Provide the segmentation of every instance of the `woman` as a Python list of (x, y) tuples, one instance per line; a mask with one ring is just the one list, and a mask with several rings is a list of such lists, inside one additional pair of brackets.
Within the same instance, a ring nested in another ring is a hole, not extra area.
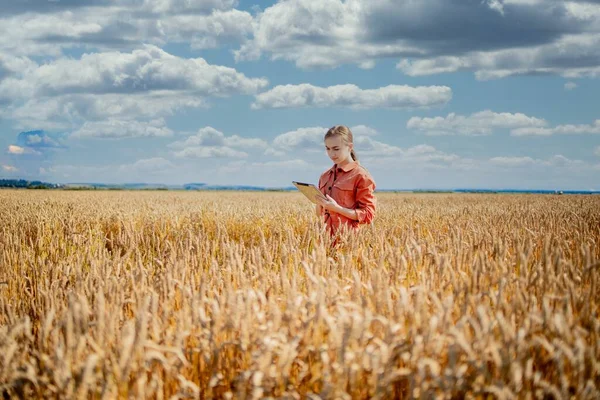
[(333, 126), (325, 135), (324, 140), (327, 153), (334, 165), (322, 174), (319, 180), (319, 189), (327, 198), (320, 201), (316, 208), (317, 214), (322, 215), (330, 233), (334, 234), (343, 226), (356, 231), (360, 224), (370, 224), (375, 215), (376, 199), (373, 193), (375, 189), (375, 182), (367, 170), (358, 163), (358, 158), (354, 150), (353, 135), (349, 128), (345, 126)]

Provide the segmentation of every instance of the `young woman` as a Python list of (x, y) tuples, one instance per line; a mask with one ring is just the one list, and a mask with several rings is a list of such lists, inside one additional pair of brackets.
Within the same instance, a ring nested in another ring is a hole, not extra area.
[(334, 234), (343, 226), (357, 231), (359, 224), (369, 224), (375, 216), (376, 202), (373, 192), (375, 188), (375, 182), (367, 170), (359, 164), (353, 145), (353, 134), (347, 126), (333, 126), (325, 135), (324, 140), (327, 153), (334, 165), (322, 174), (319, 180), (319, 189), (326, 196), (326, 200), (321, 200), (316, 207), (317, 214), (322, 215), (330, 233)]

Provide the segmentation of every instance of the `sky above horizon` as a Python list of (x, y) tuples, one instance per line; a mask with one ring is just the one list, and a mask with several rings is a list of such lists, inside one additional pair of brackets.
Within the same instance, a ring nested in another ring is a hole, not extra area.
[(285, 187), (295, 180), (314, 182), (332, 164), (324, 152), (323, 136), (329, 127), (340, 124), (351, 127), (360, 161), (371, 173), (380, 189), (446, 189), (455, 188), (600, 190), (600, 1), (514, 0), (296, 0), (273, 1), (209, 0), (3, 0), (0, 4), (0, 177), (61, 182), (131, 183), (136, 182), (179, 184), (194, 182)]

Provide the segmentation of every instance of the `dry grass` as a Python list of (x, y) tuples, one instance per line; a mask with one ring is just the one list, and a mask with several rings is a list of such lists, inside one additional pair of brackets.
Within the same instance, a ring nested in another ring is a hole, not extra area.
[(374, 229), (367, 227), (356, 237), (348, 237), (339, 251), (332, 251), (307, 201), (295, 193), (96, 192), (0, 191), (0, 391), (5, 397), (72, 398), (558, 398), (596, 399), (600, 397), (600, 279), (600, 196), (477, 195), (379, 195), (379, 212)]

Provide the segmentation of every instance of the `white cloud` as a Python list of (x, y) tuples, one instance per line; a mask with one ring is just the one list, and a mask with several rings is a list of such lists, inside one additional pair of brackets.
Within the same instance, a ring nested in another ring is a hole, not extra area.
[(15, 145), (9, 145), (7, 149), (7, 153), (14, 155), (26, 155), (28, 154), (33, 155), (37, 155), (42, 154), (37, 151), (31, 148), (27, 147), (23, 147)]
[(242, 45), (236, 54), (237, 59), (255, 59), (265, 54), (276, 60), (288, 60), (303, 68), (330, 68), (349, 63), (365, 68), (372, 68), (376, 60), (384, 58), (401, 58), (398, 68), (410, 75), (423, 75), (467, 69), (476, 71), (479, 79), (488, 79), (517, 74), (538, 73), (552, 73), (568, 76), (595, 76), (599, 75), (597, 45), (600, 28), (600, 5), (587, 2), (567, 2), (555, 0), (536, 1), (532, 0), (518, 1), (484, 0), (477, 4), (456, 0), (427, 0), (403, 2), (392, 0), (365, 1), (361, 0), (289, 0), (276, 3), (257, 16), (253, 38)]
[[(354, 136), (354, 147), (359, 159), (375, 160), (389, 162), (390, 158), (423, 162), (451, 162), (457, 160), (458, 156), (441, 152), (432, 146), (423, 144), (405, 149), (376, 140), (373, 137), (377, 134), (376, 130), (370, 127), (361, 125), (350, 128)], [(323, 140), (328, 128), (316, 127), (307, 127), (284, 133), (276, 137), (273, 142), (274, 149), (281, 149), (282, 153), (300, 150), (304, 150), (313, 152), (320, 151), (324, 151), (324, 147)]]
[(26, 1), (9, 1), (3, 8), (3, 16), (0, 20), (0, 50), (17, 55), (44, 55), (59, 56), (67, 48), (108, 49), (130, 50), (145, 44), (162, 45), (175, 42), (189, 43), (191, 47), (200, 49), (240, 43), (235, 59), (255, 59), (264, 54), (275, 60), (288, 60), (303, 68), (334, 67), (349, 63), (365, 69), (373, 68), (378, 59), (401, 58), (399, 68), (409, 75), (429, 74), (462, 69), (474, 70), (482, 80), (516, 74), (537, 73), (554, 73), (566, 76), (597, 76), (600, 72), (598, 68), (597, 42), (600, 31), (600, 5), (591, 2), (550, 0), (540, 1), (483, 0), (478, 4), (455, 0), (424, 0), (417, 2), (346, 0), (290, 0), (277, 2), (254, 17), (248, 12), (235, 9), (238, 1), (168, 0), (96, 0), (88, 2), (30, 0)]
[(513, 48), (491, 51), (473, 51), (463, 55), (449, 56), (445, 55), (436, 57), (426, 58), (404, 59), (397, 64), (397, 68), (409, 76), (420, 76), (444, 73), (450, 73), (465, 70), (474, 70), (478, 80), (498, 79), (514, 75), (539, 74), (554, 74), (563, 76), (567, 78), (594, 77), (600, 76), (600, 57), (595, 50), (600, 46), (600, 34), (586, 33), (572, 35), (565, 35), (553, 42), (533, 47)]
[[(132, 49), (148, 43), (160, 45), (169, 42), (185, 42), (196, 48), (213, 47), (224, 44), (244, 42), (252, 30), (252, 14), (232, 8), (238, 3), (231, 1), (151, 1), (94, 0), (82, 5), (67, 1), (52, 2), (45, 0), (15, 1), (9, 0), (9, 5), (3, 5), (3, 18), (0, 18), (0, 51), (4, 49), (14, 54), (27, 55), (46, 55), (59, 56), (65, 48), (82, 47), (100, 49)], [(11, 15), (6, 8), (19, 3), (23, 9)], [(50, 3), (55, 3), (55, 7), (43, 10)]]
[(524, 128), (528, 129), (532, 128), (537, 129), (546, 125), (546, 121), (542, 119), (531, 117), (521, 113), (498, 113), (488, 110), (486, 110), (466, 116), (458, 115), (454, 113), (450, 113), (445, 117), (423, 118), (419, 117), (411, 117), (407, 123), (407, 128), (418, 130), (430, 135), (490, 135), (494, 129), (505, 128)]
[(585, 167), (586, 165), (583, 161), (570, 159), (562, 155), (554, 155), (546, 159), (535, 159), (529, 156), (515, 157), (494, 157), (489, 159), (489, 162), (494, 165), (513, 168), (531, 166), (566, 168), (577, 167)]
[(320, 149), (324, 149), (324, 136), (327, 131), (327, 128), (319, 127), (309, 127), (305, 128), (300, 128), (296, 130), (287, 132), (277, 136), (273, 141), (273, 145), (278, 148), (285, 150), (304, 149), (310, 149), (315, 150)]
[[(15, 56), (9, 53), (5, 53), (0, 50), (0, 81), (6, 79), (22, 72), (36, 67), (37, 65), (27, 57), (21, 57)], [(0, 101), (2, 101), (2, 97), (0, 97)]]
[(490, 8), (491, 9), (495, 10), (504, 16), (504, 5), (501, 0), (487, 0), (487, 3)]
[[(304, 127), (278, 135), (273, 141), (273, 148), (267, 151), (267, 155), (273, 155), (282, 156), (291, 151), (304, 150), (312, 152), (324, 151), (324, 137), (329, 128), (319, 127)], [(364, 125), (357, 125), (350, 128), (354, 138), (354, 142), (357, 148), (357, 152), (368, 149), (372, 150), (378, 146), (380, 150), (384, 145), (372, 139), (372, 137), (378, 134), (375, 129)]]
[(573, 90), (579, 86), (574, 82), (568, 81), (570, 82), (565, 83), (564, 86), (565, 90), (569, 91)]
[(219, 146), (206, 146), (202, 147), (190, 147), (173, 153), (175, 157), (180, 158), (243, 158), (248, 157), (248, 154), (228, 147)]
[(0, 103), (2, 99), (10, 105), (0, 108), (0, 116), (17, 121), (17, 125), (23, 128), (67, 129), (74, 128), (88, 120), (154, 118), (169, 116), (183, 108), (206, 106), (205, 98), (213, 96), (220, 97), (238, 94), (252, 94), (265, 87), (268, 81), (261, 78), (249, 78), (232, 68), (208, 64), (203, 58), (187, 59), (174, 56), (154, 46), (147, 46), (129, 53), (113, 52), (82, 55), (81, 59), (58, 59), (46, 64), (27, 68), (18, 75), (0, 82)]
[(494, 157), (489, 160), (493, 164), (510, 167), (515, 167), (528, 165), (535, 164), (537, 160), (535, 160), (530, 157)]
[(556, 134), (600, 134), (600, 119), (595, 121), (592, 125), (579, 124), (579, 125), (568, 124), (564, 125), (560, 125), (551, 128), (539, 127), (527, 127), (514, 129), (510, 132), (512, 136), (550, 136)]
[(182, 140), (171, 143), (167, 146), (173, 149), (172, 154), (178, 158), (245, 158), (249, 156), (246, 151), (253, 150), (264, 150), (268, 148), (268, 144), (261, 139), (255, 138), (245, 138), (237, 135), (227, 136), (222, 132), (212, 127), (208, 126), (198, 130), (197, 133)]
[(189, 42), (192, 49), (200, 49), (215, 48), (223, 44), (230, 42), (242, 42), (252, 33), (253, 19), (249, 13), (236, 10), (229, 10), (224, 12), (218, 11), (206, 16), (188, 15), (180, 15), (167, 18), (161, 22), (161, 27), (167, 39), (174, 42)]
[(12, 172), (16, 172), (19, 170), (15, 167), (10, 165), (2, 165), (2, 169), (3, 171), (11, 173)]
[(307, 0), (292, 0), (277, 3), (267, 9), (257, 17), (253, 39), (241, 46), (240, 50), (235, 53), (237, 60), (257, 59), (264, 53), (271, 53), (273, 59), (283, 59), (295, 62), (297, 66), (305, 68), (310, 67), (333, 67), (348, 62), (354, 62), (364, 65), (374, 58), (366, 56), (365, 51), (355, 37), (360, 34), (361, 27), (358, 20), (359, 2), (352, 0), (345, 2), (337, 0), (324, 0), (319, 2)]
[(456, 161), (461, 158), (456, 155), (443, 152), (430, 145), (423, 144), (404, 149), (400, 147), (387, 144), (368, 137), (362, 137), (356, 143), (356, 151), (359, 159), (364, 158), (371, 160), (377, 159), (377, 162), (390, 162), (391, 159), (396, 163), (404, 164), (411, 163), (448, 163)]
[(255, 138), (246, 138), (236, 135), (228, 136), (212, 127), (209, 126), (199, 129), (195, 135), (190, 136), (184, 140), (171, 143), (169, 147), (176, 149), (183, 149), (191, 147), (204, 146), (219, 146), (249, 149), (256, 149), (263, 150), (268, 148), (268, 143), (261, 139)]
[(285, 157), (287, 154), (285, 151), (276, 149), (271, 147), (269, 147), (264, 151), (264, 155), (267, 156), (281, 157)]
[(132, 171), (146, 173), (154, 173), (159, 172), (170, 169), (174, 167), (173, 163), (161, 157), (154, 157), (156, 158), (142, 159), (135, 162), (136, 163), (122, 165), (118, 167), (122, 171)]
[(368, 126), (362, 125), (358, 125), (350, 128), (350, 129), (353, 134), (353, 136), (359, 137), (360, 136), (375, 136), (378, 134), (377, 130)]
[(140, 0), (113, 0), (114, 3), (121, 4), (131, 7), (140, 7), (141, 10), (159, 14), (165, 13), (174, 14), (203, 14), (212, 12), (215, 10), (227, 10), (238, 5), (238, 0)]
[(178, 158), (244, 158), (248, 157), (248, 152), (259, 151), (266, 155), (278, 155), (276, 150), (270, 148), (269, 144), (264, 140), (257, 138), (248, 138), (235, 135), (228, 136), (212, 127), (208, 126), (198, 130), (196, 133), (182, 140), (171, 143), (167, 146), (173, 149), (172, 154)]
[[(302, 149), (312, 151), (324, 151), (324, 137), (326, 133), (330, 128), (318, 127), (304, 127), (295, 130), (286, 132), (275, 137), (273, 141), (274, 151), (292, 151)], [(350, 127), (355, 143), (360, 143), (361, 140), (370, 139), (370, 137), (377, 135), (378, 133), (374, 128), (363, 125), (359, 125)]]
[(200, 96), (225, 96), (238, 93), (251, 94), (267, 86), (267, 80), (260, 78), (249, 78), (232, 68), (208, 64), (203, 58), (186, 59), (174, 56), (155, 46), (148, 45), (129, 53), (113, 52), (84, 54), (80, 59), (61, 58), (27, 71), (20, 80), (5, 83), (9, 91), (11, 85), (20, 88), (23, 97), (36, 96), (53, 96), (74, 93), (104, 94), (109, 93), (134, 93), (154, 91), (188, 91)]
[(452, 99), (452, 91), (449, 87), (443, 86), (414, 87), (403, 85), (391, 85), (376, 89), (362, 89), (353, 84), (339, 85), (327, 87), (319, 87), (308, 84), (298, 85), (280, 85), (266, 92), (256, 95), (256, 100), (252, 105), (253, 109), (272, 108), (338, 107), (357, 109), (386, 108), (415, 108), (437, 106), (444, 105)]
[[(299, 149), (312, 150), (310, 151), (324, 150), (324, 137), (326, 133), (330, 128), (318, 127), (305, 127), (292, 131), (286, 132), (277, 136), (273, 141), (273, 146), (279, 150), (287, 150), (291, 151)], [(359, 143), (361, 140), (370, 139), (370, 137), (377, 135), (378, 133), (374, 128), (363, 125), (359, 125), (350, 127), (355, 143)]]
[(111, 138), (115, 139), (124, 138), (151, 137), (167, 137), (173, 135), (173, 131), (166, 126), (163, 118), (149, 121), (136, 121), (108, 120), (100, 122), (85, 122), (82, 127), (75, 131), (71, 136), (77, 138)]
[(359, 157), (368, 156), (401, 156), (405, 153), (401, 148), (383, 143), (375, 140), (370, 137), (362, 137), (355, 139), (355, 147), (356, 153)]
[(4, 117), (16, 120), (19, 128), (26, 129), (31, 128), (36, 129), (61, 130), (76, 129), (86, 121), (104, 121), (108, 119), (124, 120), (149, 119), (170, 116), (183, 109), (207, 107), (206, 101), (191, 94), (174, 91), (170, 92), (159, 91), (155, 92), (131, 94), (106, 94), (102, 95), (82, 94), (72, 94), (50, 98), (34, 99), (28, 100), (22, 105), (10, 107), (4, 110)]
[(13, 145), (9, 145), (7, 150), (9, 154), (24, 154), (25, 150), (24, 148), (19, 146)]
[[(10, 17), (0, 18), (0, 49), (16, 55), (46, 55), (57, 56), (61, 54), (61, 47), (73, 47), (77, 41), (87, 37), (98, 37), (102, 32), (104, 28), (109, 26), (114, 19), (116, 23), (116, 16), (113, 11), (97, 8), (93, 14), (88, 10), (65, 11), (49, 14), (42, 14), (31, 12)], [(122, 29), (122, 38), (119, 38), (121, 43), (130, 33)]]
[(293, 169), (308, 168), (313, 166), (304, 160), (298, 159), (293, 160), (275, 161), (259, 162), (255, 162), (248, 164), (252, 167), (261, 167), (281, 169)]

